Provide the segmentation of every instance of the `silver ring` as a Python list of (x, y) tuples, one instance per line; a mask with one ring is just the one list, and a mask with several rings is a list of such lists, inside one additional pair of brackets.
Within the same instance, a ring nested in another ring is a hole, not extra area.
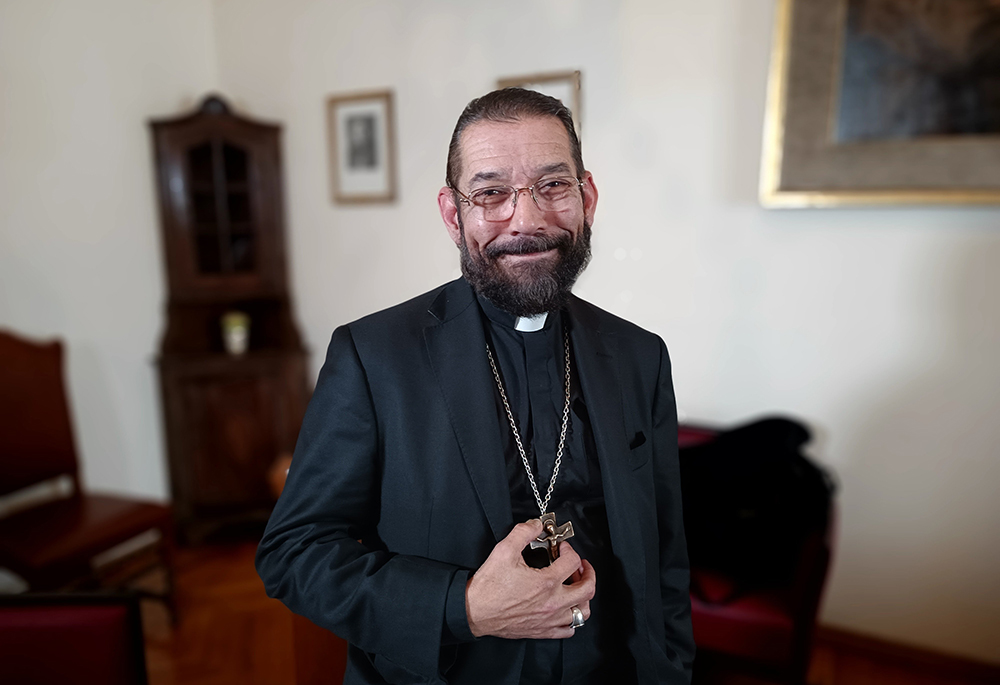
[(572, 614), (572, 621), (570, 627), (574, 630), (584, 626), (585, 622), (583, 613), (577, 605), (573, 605), (571, 608)]

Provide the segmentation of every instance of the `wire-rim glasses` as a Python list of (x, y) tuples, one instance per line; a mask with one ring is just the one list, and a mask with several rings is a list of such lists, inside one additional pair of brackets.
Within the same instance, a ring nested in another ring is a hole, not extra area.
[(481, 209), (484, 219), (488, 221), (504, 221), (512, 217), (521, 191), (527, 191), (538, 208), (542, 211), (561, 211), (569, 208), (577, 196), (575, 190), (584, 186), (583, 180), (573, 177), (545, 177), (526, 187), (518, 188), (506, 185), (484, 187), (473, 190), (466, 195), (453, 186), (450, 187), (460, 196), (460, 202)]

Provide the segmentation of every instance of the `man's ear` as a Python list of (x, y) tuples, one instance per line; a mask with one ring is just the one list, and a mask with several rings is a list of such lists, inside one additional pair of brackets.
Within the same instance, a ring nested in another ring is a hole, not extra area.
[(583, 177), (583, 187), (582, 185), (583, 194), (585, 217), (589, 225), (593, 225), (598, 198), (598, 191), (594, 182), (592, 174), (588, 171), (585, 171)]
[(456, 245), (461, 245), (461, 229), (458, 216), (459, 209), (455, 200), (454, 192), (449, 186), (445, 186), (440, 189), (437, 199), (440, 213), (450, 237)]

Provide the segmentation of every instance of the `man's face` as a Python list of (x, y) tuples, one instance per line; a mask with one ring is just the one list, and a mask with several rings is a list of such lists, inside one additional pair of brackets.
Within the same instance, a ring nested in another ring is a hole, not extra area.
[[(442, 188), (438, 197), (440, 211), (450, 235), (461, 251), (463, 272), (476, 290), (510, 313), (521, 316), (550, 311), (560, 305), (589, 259), (589, 235), (597, 200), (597, 191), (590, 173), (584, 171), (582, 192), (574, 193), (573, 201), (556, 211), (543, 211), (536, 205), (527, 191), (519, 192), (512, 216), (504, 221), (488, 221), (481, 208), (456, 201), (451, 188)], [(575, 177), (577, 172), (573, 163), (568, 134), (560, 121), (553, 117), (535, 117), (511, 122), (480, 121), (467, 127), (460, 137), (460, 176), (453, 180), (458, 190), (467, 195), (480, 188), (503, 185), (522, 189), (548, 177)]]

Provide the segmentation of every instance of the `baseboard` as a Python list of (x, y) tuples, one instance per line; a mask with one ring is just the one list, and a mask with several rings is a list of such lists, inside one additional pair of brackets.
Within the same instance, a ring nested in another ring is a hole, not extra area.
[(959, 679), (964, 682), (990, 684), (1000, 683), (1000, 666), (988, 663), (916, 647), (895, 643), (878, 638), (828, 626), (818, 626), (815, 639), (818, 645), (826, 644), (843, 651), (849, 651), (864, 655), (869, 655), (881, 661), (891, 661), (899, 664), (917, 667), (943, 677)]

